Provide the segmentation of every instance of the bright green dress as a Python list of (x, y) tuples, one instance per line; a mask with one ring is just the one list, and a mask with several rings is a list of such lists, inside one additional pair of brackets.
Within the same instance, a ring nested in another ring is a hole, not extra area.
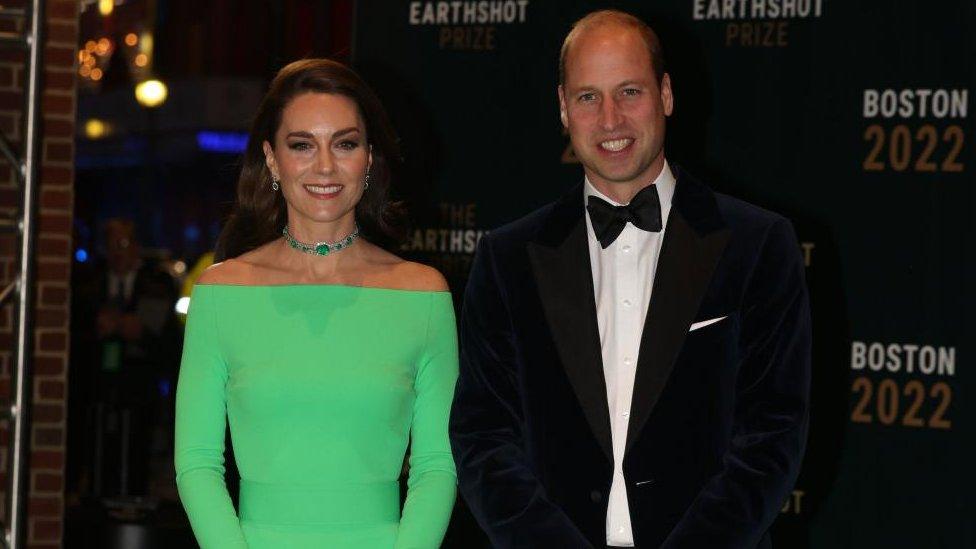
[[(456, 492), (456, 474), (448, 437), (448, 419), (458, 368), (454, 312), (450, 293), (329, 285), (248, 286), (197, 285), (192, 294), (176, 400), (175, 463), (179, 493), (197, 539), (203, 549), (253, 548), (438, 548), (448, 524)], [(224, 481), (223, 452), (227, 419), (241, 480), (239, 517), (234, 509)], [(398, 481), (410, 442), (407, 497), (401, 513)]]

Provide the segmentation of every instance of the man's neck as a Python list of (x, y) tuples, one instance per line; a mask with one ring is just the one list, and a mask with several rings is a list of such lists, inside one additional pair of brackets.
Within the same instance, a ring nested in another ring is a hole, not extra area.
[(617, 182), (607, 181), (588, 169), (584, 169), (587, 179), (595, 189), (618, 204), (624, 205), (628, 204), (638, 192), (658, 180), (666, 165), (663, 154), (639, 176), (627, 182)]

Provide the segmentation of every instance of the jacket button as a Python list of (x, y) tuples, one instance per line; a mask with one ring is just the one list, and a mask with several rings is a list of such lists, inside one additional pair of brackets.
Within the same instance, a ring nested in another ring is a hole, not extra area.
[(602, 497), (602, 493), (598, 490), (593, 490), (590, 494), (590, 498), (592, 502), (597, 503), (601, 501), (603, 496)]

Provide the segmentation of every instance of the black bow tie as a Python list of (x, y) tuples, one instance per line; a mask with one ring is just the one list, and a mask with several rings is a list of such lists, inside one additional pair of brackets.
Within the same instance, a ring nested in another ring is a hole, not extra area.
[(604, 249), (614, 242), (628, 222), (640, 229), (650, 232), (658, 232), (662, 230), (662, 225), (660, 203), (656, 187), (652, 184), (639, 191), (627, 206), (615, 206), (595, 196), (590, 196), (586, 208), (589, 213), (595, 235)]

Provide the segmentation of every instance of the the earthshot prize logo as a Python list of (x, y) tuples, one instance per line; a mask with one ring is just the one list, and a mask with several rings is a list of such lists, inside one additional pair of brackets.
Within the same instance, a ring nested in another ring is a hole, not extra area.
[(401, 247), (402, 251), (422, 254), (450, 280), (464, 279), (470, 269), (479, 240), (488, 232), (478, 228), (476, 217), (476, 204), (440, 203), (439, 208), (439, 217), (436, 226), (420, 227), (413, 230), (408, 239)]
[(692, 16), (695, 21), (724, 21), (724, 43), (726, 47), (785, 47), (789, 45), (790, 33), (790, 22), (794, 20), (820, 18), (823, 13), (823, 0), (691, 0)]
[(497, 25), (525, 24), (530, 0), (430, 0), (409, 2), (407, 15), (410, 26), (427, 26), (437, 28), (437, 43), (440, 50), (482, 51), (496, 50), (497, 45)]

